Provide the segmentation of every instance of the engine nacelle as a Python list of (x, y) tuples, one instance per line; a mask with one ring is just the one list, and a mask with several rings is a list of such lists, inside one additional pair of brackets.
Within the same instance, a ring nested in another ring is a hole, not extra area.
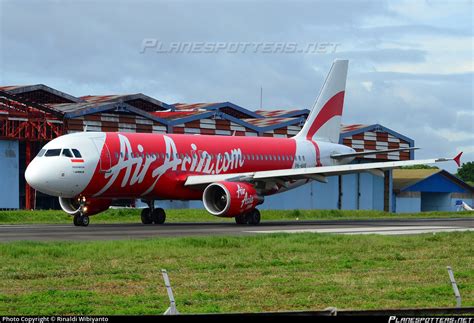
[(219, 182), (208, 185), (203, 194), (203, 202), (205, 207), (208, 212), (215, 216), (224, 217), (233, 217), (247, 212), (253, 209), (259, 204), (263, 203), (263, 197), (258, 195), (254, 187), (251, 184), (245, 183), (227, 182)]
[[(83, 211), (83, 215), (91, 216), (97, 214), (106, 210), (111, 206), (112, 200), (110, 199), (106, 199), (86, 198), (84, 204)], [(80, 209), (81, 205), (80, 201), (81, 197), (69, 198), (65, 198), (59, 197), (59, 202), (62, 210), (69, 214), (73, 216), (80, 214)]]

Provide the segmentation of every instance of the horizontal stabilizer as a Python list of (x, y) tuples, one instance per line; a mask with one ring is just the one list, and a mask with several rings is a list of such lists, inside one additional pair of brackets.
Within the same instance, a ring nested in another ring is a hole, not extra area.
[(331, 155), (331, 158), (336, 159), (341, 159), (351, 157), (367, 156), (368, 155), (383, 154), (392, 152), (416, 150), (420, 148), (414, 147), (410, 147), (408, 148), (398, 148), (394, 149), (376, 150), (359, 152), (342, 154), (335, 154)]

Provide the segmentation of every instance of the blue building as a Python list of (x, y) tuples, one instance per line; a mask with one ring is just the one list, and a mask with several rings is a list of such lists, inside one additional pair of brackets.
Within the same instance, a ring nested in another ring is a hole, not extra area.
[(13, 209), (19, 208), (19, 175), (19, 145), (18, 141), (12, 140), (0, 140), (0, 193), (0, 208)]
[(397, 169), (393, 171), (393, 210), (398, 213), (411, 212), (440, 211), (456, 211), (457, 207), (458, 201), (463, 201), (470, 205), (474, 203), (474, 188), (464, 182), (448, 172), (444, 170), (436, 169)]

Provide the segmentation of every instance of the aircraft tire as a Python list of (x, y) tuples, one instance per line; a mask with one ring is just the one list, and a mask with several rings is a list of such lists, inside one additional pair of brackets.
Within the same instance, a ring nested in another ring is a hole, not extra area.
[(155, 209), (154, 209), (151, 215), (152, 222), (155, 224), (164, 224), (164, 223), (166, 219), (166, 214), (163, 208), (157, 208)]
[(247, 219), (245, 214), (241, 214), (237, 216), (236, 215), (235, 220), (236, 224), (242, 225), (243, 224), (247, 224)]
[(151, 213), (149, 208), (143, 208), (141, 212), (141, 220), (143, 224), (151, 224), (153, 223), (150, 212)]
[(249, 225), (258, 225), (260, 222), (261, 217), (258, 209), (254, 209), (247, 214), (246, 218)]
[(81, 219), (82, 217), (81, 221), (81, 225), (86, 227), (87, 226), (89, 225), (90, 221), (89, 217), (87, 216), (82, 216)]
[(75, 215), (73, 218), (73, 222), (75, 226), (81, 226), (81, 223), (79, 221), (80, 216), (79, 215)]

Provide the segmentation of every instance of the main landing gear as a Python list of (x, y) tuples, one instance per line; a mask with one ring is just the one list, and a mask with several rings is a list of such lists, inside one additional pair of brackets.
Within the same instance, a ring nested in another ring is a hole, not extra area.
[(74, 215), (73, 222), (75, 226), (88, 226), (89, 224), (89, 217), (86, 215)]
[(235, 217), (235, 220), (237, 224), (241, 224), (258, 225), (260, 222), (260, 213), (258, 209), (254, 209), (244, 214), (239, 215)]
[(147, 208), (142, 209), (141, 214), (141, 220), (143, 224), (162, 224), (164, 223), (166, 219), (166, 215), (164, 209), (160, 208), (155, 208), (154, 205), (154, 201), (149, 201), (151, 202), (147, 202), (147, 203), (149, 207)]

